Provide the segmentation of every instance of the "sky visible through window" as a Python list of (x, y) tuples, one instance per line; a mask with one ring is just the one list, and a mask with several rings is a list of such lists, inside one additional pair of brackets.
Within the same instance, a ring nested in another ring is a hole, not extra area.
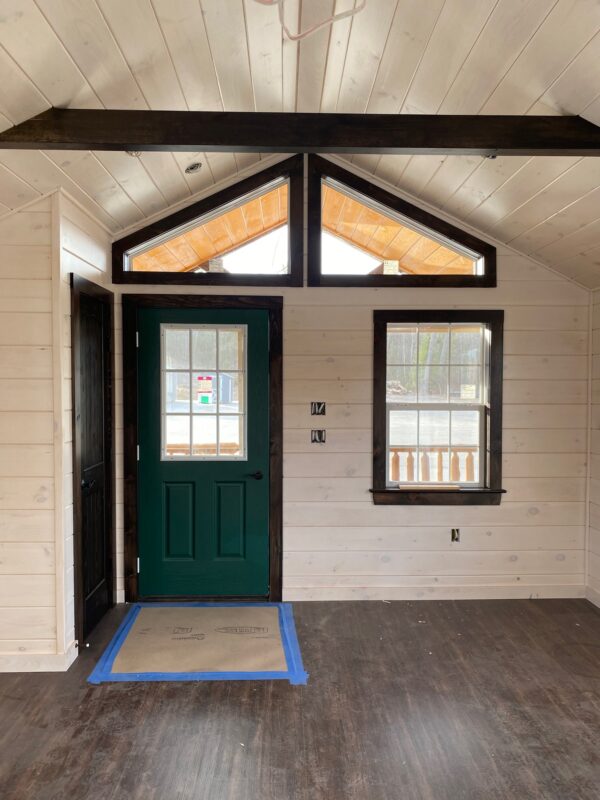
[(367, 275), (381, 265), (381, 259), (375, 257), (340, 238), (322, 230), (321, 240), (322, 254), (322, 268), (323, 274), (355, 275)]
[[(225, 272), (233, 274), (266, 274), (279, 275), (288, 273), (288, 226), (284, 225), (259, 237), (220, 257), (220, 261)], [(204, 270), (196, 270), (200, 272)]]

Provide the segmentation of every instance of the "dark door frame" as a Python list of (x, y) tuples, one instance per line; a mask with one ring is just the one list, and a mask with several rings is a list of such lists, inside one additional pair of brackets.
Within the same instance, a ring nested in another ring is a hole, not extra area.
[(282, 497), (283, 469), (282, 447), (283, 435), (282, 344), (282, 324), (283, 298), (278, 296), (198, 295), (166, 294), (122, 294), (123, 327), (124, 503), (124, 535), (125, 599), (127, 603), (139, 600), (137, 567), (138, 551), (137, 511), (138, 503), (138, 481), (137, 458), (138, 430), (137, 407), (138, 403), (137, 328), (138, 310), (143, 308), (232, 309), (261, 309), (269, 311), (269, 414), (270, 418), (269, 447), (270, 476), (269, 541), (269, 601), (280, 601), (282, 597), (282, 554), (283, 520)]
[(107, 357), (104, 364), (104, 376), (106, 392), (104, 407), (105, 476), (105, 502), (107, 579), (109, 601), (114, 605), (114, 568), (115, 532), (114, 483), (115, 477), (114, 460), (114, 296), (112, 292), (76, 274), (71, 274), (71, 354), (72, 376), (72, 420), (74, 545), (74, 601), (75, 637), (81, 649), (84, 639), (84, 601), (83, 544), (81, 490), (82, 475), (81, 462), (81, 425), (80, 414), (82, 391), (82, 373), (78, 343), (81, 330), (80, 299), (82, 294), (100, 300), (107, 308), (107, 323), (104, 327), (104, 346)]

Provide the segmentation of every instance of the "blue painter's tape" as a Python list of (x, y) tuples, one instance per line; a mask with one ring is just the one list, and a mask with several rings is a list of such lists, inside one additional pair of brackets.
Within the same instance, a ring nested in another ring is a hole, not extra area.
[(133, 604), (107, 647), (100, 658), (88, 679), (88, 683), (98, 684), (111, 679), (111, 672), (113, 663), (126, 637), (134, 623), (141, 609), (142, 604)]
[[(134, 603), (87, 680), (90, 684), (97, 684), (108, 682), (166, 681), (250, 680), (288, 680), (293, 685), (306, 685), (309, 676), (304, 669), (295, 627), (291, 603), (274, 603), (254, 602), (241, 604), (234, 602), (171, 602), (169, 603)], [(176, 607), (237, 607), (258, 606), (277, 607), (281, 636), (287, 667), (287, 671), (267, 672), (224, 672), (158, 673), (154, 672), (138, 673), (113, 673), (112, 668), (116, 657), (142, 608), (159, 606)]]
[(279, 606), (280, 627), (285, 656), (288, 667), (290, 683), (294, 685), (306, 685), (308, 678), (308, 673), (304, 671), (299, 645), (295, 628), (292, 605), (288, 603), (282, 603), (277, 605)]

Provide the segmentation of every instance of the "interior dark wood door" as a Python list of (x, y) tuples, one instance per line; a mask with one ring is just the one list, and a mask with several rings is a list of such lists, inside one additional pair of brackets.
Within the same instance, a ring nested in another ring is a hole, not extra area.
[(79, 638), (85, 639), (113, 603), (112, 538), (112, 424), (111, 373), (112, 303), (104, 296), (81, 287), (78, 292), (73, 326), (74, 372), (74, 429), (75, 461), (74, 466), (75, 518), (76, 604), (78, 615)]

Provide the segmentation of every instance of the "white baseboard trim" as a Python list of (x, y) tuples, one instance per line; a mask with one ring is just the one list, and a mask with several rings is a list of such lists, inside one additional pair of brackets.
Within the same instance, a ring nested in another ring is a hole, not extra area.
[(600, 592), (594, 588), (589, 585), (586, 589), (586, 599), (596, 606), (600, 607)]
[(567, 598), (574, 599), (586, 597), (586, 588), (582, 585), (554, 585), (516, 586), (475, 586), (388, 587), (320, 587), (316, 588), (306, 587), (296, 587), (284, 588), (283, 595), (285, 601), (342, 601), (346, 600), (365, 601), (399, 600), (406, 601), (431, 600), (464, 600), (537, 599)]
[(60, 654), (46, 654), (26, 653), (4, 654), (0, 656), (0, 673), (13, 672), (63, 672), (67, 670), (75, 660), (78, 654), (77, 648), (74, 641), (66, 653)]

